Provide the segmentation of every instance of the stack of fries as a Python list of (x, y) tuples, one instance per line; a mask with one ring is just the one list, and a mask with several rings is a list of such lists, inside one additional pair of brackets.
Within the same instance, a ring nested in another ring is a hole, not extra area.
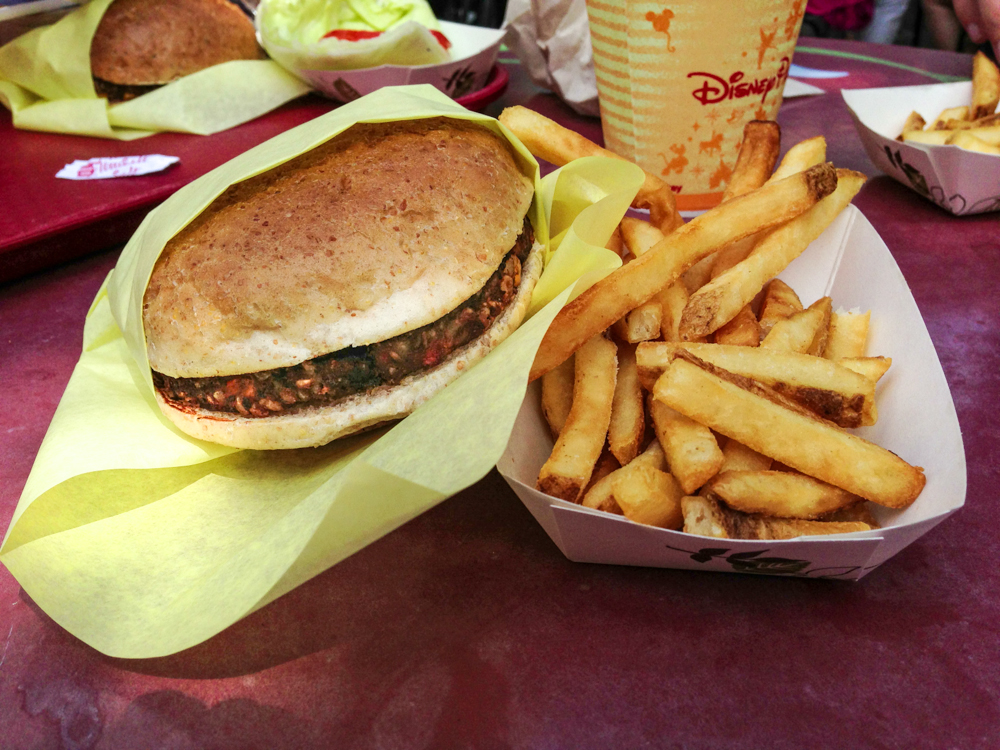
[(973, 59), (972, 94), (970, 105), (944, 109), (929, 125), (918, 112), (911, 112), (897, 140), (930, 145), (954, 145), (964, 149), (991, 154), (1000, 154), (1000, 113), (996, 112), (1000, 97), (1000, 70), (983, 52), (978, 52)]
[[(776, 277), (847, 207), (864, 182), (864, 175), (825, 164), (825, 139), (813, 138), (793, 146), (775, 171), (781, 134), (775, 122), (748, 123), (731, 183), (721, 204), (686, 224), (670, 214), (669, 188), (651, 174), (636, 202), (658, 207), (651, 222), (625, 217), (616, 233), (625, 250), (625, 264), (567, 305), (554, 320), (536, 356), (531, 379), (542, 378), (542, 409), (556, 443), (538, 478), (539, 491), (649, 525), (720, 538), (771, 539), (865, 531), (878, 527), (867, 501), (898, 509), (911, 505), (926, 484), (923, 470), (846, 430), (876, 423), (875, 386), (891, 365), (889, 358), (865, 356), (869, 313), (836, 312), (826, 296), (805, 308), (794, 291)], [(517, 106), (499, 118), (538, 156), (560, 165), (604, 150), (531, 111)]]

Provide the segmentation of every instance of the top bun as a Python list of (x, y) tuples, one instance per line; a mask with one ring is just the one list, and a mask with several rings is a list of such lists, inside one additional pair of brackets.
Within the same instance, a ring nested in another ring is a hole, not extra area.
[(144, 322), (151, 368), (172, 377), (201, 377), (257, 372), (296, 364), (327, 353), (384, 340), (437, 320), (481, 289), (518, 238), (533, 196), (533, 182), (520, 172), (510, 143), (486, 128), (463, 120), (437, 119), (356, 125), (326, 143), (269, 171), (232, 186), (167, 244), (154, 268), (144, 299)]
[(241, 59), (261, 59), (264, 55), (257, 43), (252, 21), (229, 0), (115, 0), (105, 12), (95, 32), (90, 51), (92, 76), (116, 84), (133, 86), (162, 84), (223, 62)]

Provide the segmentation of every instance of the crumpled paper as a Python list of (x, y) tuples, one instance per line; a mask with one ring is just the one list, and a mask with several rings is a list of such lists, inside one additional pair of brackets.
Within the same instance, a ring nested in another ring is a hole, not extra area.
[(182, 78), (129, 101), (109, 106), (105, 99), (96, 97), (90, 66), (90, 44), (98, 24), (112, 0), (92, 0), (50, 26), (33, 29), (0, 48), (0, 102), (11, 111), (15, 128), (129, 140), (161, 131), (175, 131), (206, 135), (225, 130), (257, 117), (310, 91), (309, 86), (270, 60), (238, 60), (214, 66)]
[[(484, 476), (502, 455), (526, 390), (528, 372), (546, 327), (572, 293), (619, 265), (621, 259), (604, 247), (645, 177), (636, 165), (597, 157), (577, 162), (539, 180), (537, 163), (515, 137), (494, 119), (466, 110), (430, 86), (385, 88), (273, 138), (182, 188), (148, 215), (129, 243), (87, 316), (82, 353), (40, 449), (0, 550), (0, 559), (38, 605), (69, 632), (107, 655), (129, 658), (159, 657), (194, 646)], [(536, 181), (536, 199), (530, 214), (539, 240), (547, 243), (550, 220), (560, 240), (533, 299), (535, 314), (493, 352), (411, 415), (391, 428), (338, 440), (322, 448), (291, 451), (241, 451), (192, 439), (175, 429), (155, 405), (141, 324), (141, 301), (152, 267), (164, 244), (231, 184), (274, 167), (321, 143), (355, 123), (446, 116), (480, 122), (512, 141), (523, 171)]]
[(504, 23), (507, 32), (505, 42), (515, 53), (534, 83), (555, 93), (578, 113), (597, 117), (600, 113), (589, 26), (585, 0), (508, 0)]

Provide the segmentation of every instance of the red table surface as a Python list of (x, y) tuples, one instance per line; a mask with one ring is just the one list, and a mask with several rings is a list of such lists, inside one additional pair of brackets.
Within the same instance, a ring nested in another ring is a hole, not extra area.
[[(738, 748), (868, 747), (883, 748), (994, 748), (1000, 745), (1000, 577), (996, 563), (998, 428), (995, 415), (1000, 393), (1000, 231), (997, 214), (956, 219), (875, 170), (865, 156), (839, 94), (787, 101), (780, 114), (786, 147), (804, 137), (825, 134), (833, 162), (874, 176), (855, 201), (886, 241), (911, 286), (951, 385), (968, 453), (968, 497), (963, 510), (858, 583), (577, 564), (565, 559), (496, 472), (200, 646), (170, 657), (129, 662), (100, 655), (65, 632), (35, 606), (5, 569), (0, 572), (0, 747), (7, 748), (609, 748), (613, 747)], [(78, 353), (85, 311), (118, 252), (110, 250), (0, 289), (0, 515), (6, 525)], [(848, 70), (849, 78), (819, 82), (826, 89), (926, 83), (926, 76), (878, 62), (798, 53), (798, 64)], [(959, 55), (840, 42), (821, 45), (835, 51), (873, 55), (940, 73), (965, 75), (971, 60)], [(594, 137), (600, 123), (577, 117), (553, 97), (538, 92), (515, 67), (509, 91), (489, 112), (514, 103), (526, 103)]]

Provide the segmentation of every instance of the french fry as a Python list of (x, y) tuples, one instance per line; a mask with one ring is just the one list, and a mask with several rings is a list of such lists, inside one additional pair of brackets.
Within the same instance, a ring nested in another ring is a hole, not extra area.
[(671, 529), (680, 529), (683, 524), (683, 515), (681, 509), (681, 500), (684, 494), (675, 478), (668, 473), (640, 463), (632, 463), (615, 473), (612, 483), (614, 500), (621, 509), (624, 516), (635, 522), (657, 527)]
[(902, 133), (900, 137), (902, 141), (922, 144), (927, 145), (945, 145), (955, 131), (945, 130), (936, 130), (910, 131)]
[(826, 142), (824, 136), (817, 136), (797, 143), (788, 151), (769, 181), (775, 181), (805, 170), (811, 167), (826, 162)]
[(637, 371), (640, 382), (648, 391), (681, 350), (714, 366), (765, 385), (813, 413), (842, 427), (855, 427), (875, 424), (875, 381), (830, 360), (800, 353), (762, 349), (750, 350), (744, 347), (704, 344), (648, 342), (639, 346), (636, 351)]
[(724, 457), (711, 430), (658, 401), (650, 400), (650, 411), (656, 435), (665, 453), (670, 472), (679, 482), (685, 493), (690, 494), (703, 485), (718, 472), (724, 461)]
[(657, 293), (655, 297), (660, 303), (662, 312), (661, 329), (661, 337), (666, 341), (679, 341), (679, 328), (681, 316), (688, 299), (687, 290), (682, 281), (676, 281), (671, 285)]
[(562, 429), (571, 408), (573, 399), (574, 373), (574, 359), (572, 356), (559, 366), (548, 373), (542, 378), (541, 389), (541, 401), (542, 411), (548, 425), (553, 439), (557, 438)]
[(625, 341), (634, 344), (644, 341), (656, 340), (661, 336), (662, 305), (654, 299), (642, 304), (627, 313), (626, 317), (621, 322), (620, 328), (616, 323), (615, 333)]
[(846, 207), (864, 184), (866, 178), (859, 173), (846, 170), (838, 170), (838, 185), (833, 194), (819, 202), (811, 209), (765, 236), (746, 259), (711, 281), (691, 296), (682, 318), (680, 333), (684, 340), (708, 335), (732, 319), (740, 309), (751, 302), (769, 280), (775, 276), (804, 251)]
[(720, 469), (720, 473), (728, 471), (764, 471), (770, 469), (772, 462), (771, 458), (763, 455), (732, 439), (727, 439), (723, 447), (724, 463)]
[(634, 347), (622, 343), (618, 348), (618, 370), (608, 431), (608, 443), (611, 451), (621, 465), (626, 465), (638, 455), (641, 443), (645, 433), (645, 413), (643, 403), (643, 394), (638, 380)]
[(947, 108), (941, 112), (935, 120), (929, 126), (929, 131), (936, 131), (945, 130), (947, 121), (953, 119), (965, 121), (969, 120), (970, 107), (966, 106), (959, 106), (957, 107)]
[(768, 334), (775, 323), (803, 310), (803, 306), (796, 293), (784, 282), (779, 279), (774, 279), (766, 286), (764, 298), (761, 304), (759, 319), (761, 326), (762, 338)]
[(992, 114), (973, 120), (947, 120), (945, 130), (966, 130), (1000, 125), (1000, 114)]
[(970, 119), (974, 120), (994, 114), (1000, 101), (1000, 70), (983, 52), (978, 51), (973, 59), (972, 81), (973, 89), (970, 111)]
[(604, 445), (610, 421), (616, 380), (617, 358), (615, 344), (599, 334), (590, 339), (576, 354), (573, 400), (572, 406), (550, 456), (540, 471), (538, 489), (552, 496), (573, 502), (577, 502), (591, 475)]
[(870, 504), (864, 501), (860, 501), (850, 506), (829, 513), (822, 516), (817, 520), (829, 522), (859, 522), (864, 523), (873, 529), (880, 528), (880, 525), (870, 509)]
[(624, 244), (635, 257), (639, 257), (663, 239), (665, 234), (648, 222), (632, 217), (627, 216), (622, 219), (619, 227)]
[(878, 357), (850, 357), (837, 360), (838, 364), (864, 376), (873, 382), (878, 382), (881, 378), (888, 370), (891, 365), (892, 361), (889, 357), (880, 356)]
[(742, 142), (731, 177), (723, 196), (724, 201), (747, 193), (758, 188), (766, 182), (773, 172), (780, 151), (780, 128), (775, 121), (754, 120), (747, 123), (744, 127)]
[(922, 469), (910, 465), (893, 453), (817, 418), (788, 409), (768, 397), (766, 389), (742, 378), (740, 386), (731, 381), (739, 379), (705, 363), (699, 364), (677, 357), (654, 385), (653, 397), (695, 421), (797, 470), (871, 501), (893, 508), (903, 508), (911, 504), (921, 492), (926, 481)]
[(870, 321), (870, 310), (862, 314), (849, 312), (839, 313), (832, 313), (829, 328), (829, 334), (823, 356), (834, 361), (846, 358), (864, 357)]
[(859, 522), (830, 522), (793, 519), (766, 518), (746, 514), (727, 508), (717, 501), (708, 497), (689, 496), (683, 498), (681, 503), (684, 520), (683, 532), (713, 538), (757, 540), (789, 539), (801, 536), (838, 534), (872, 530), (867, 524)]
[(711, 280), (711, 274), (715, 259), (715, 253), (712, 253), (696, 263), (690, 268), (682, 274), (681, 280), (689, 294), (692, 294)]
[[(523, 106), (515, 106), (504, 109), (499, 118), (500, 122), (512, 131), (532, 154), (557, 166), (563, 166), (573, 160), (585, 156), (603, 156), (622, 160), (626, 159), (593, 143), (581, 135)], [(684, 224), (676, 208), (676, 200), (670, 187), (658, 177), (647, 172), (646, 177), (633, 202), (633, 207), (649, 209), (651, 221), (666, 234)]]
[(813, 308), (796, 313), (783, 320), (776, 322), (769, 332), (761, 342), (761, 348), (804, 353), (809, 349), (821, 327), (826, 321), (823, 309)]
[[(581, 504), (586, 507), (620, 514), (621, 510), (613, 498), (613, 488), (614, 472), (592, 484), (583, 499)], [(653, 439), (644, 451), (628, 465), (647, 465), (658, 470), (665, 471), (667, 467), (666, 460), (662, 448), (657, 440)]]
[(621, 230), (621, 226), (615, 228), (605, 247), (615, 253), (624, 260), (627, 256), (627, 249), (623, 241)]
[(713, 478), (708, 485), (708, 492), (724, 501), (728, 507), (747, 513), (787, 518), (810, 519), (814, 520), (823, 515), (859, 502), (860, 498), (846, 491), (797, 472), (771, 471), (724, 471)]
[(903, 135), (908, 132), (918, 131), (922, 131), (926, 128), (926, 123), (923, 117), (915, 111), (912, 111), (905, 121), (901, 134), (895, 139), (900, 141), (904, 140)]
[(751, 347), (759, 347), (761, 331), (760, 325), (750, 306), (746, 304), (736, 315), (733, 319), (716, 330), (713, 338), (717, 344)]
[(611, 451), (606, 446), (597, 461), (588, 483), (583, 493), (582, 497), (584, 497), (591, 491), (594, 486), (607, 476), (621, 468), (621, 464)]
[(1000, 146), (993, 145), (972, 134), (971, 130), (956, 131), (947, 144), (954, 145), (967, 150), (993, 155), (1000, 154)]
[(806, 351), (807, 354), (819, 357), (824, 353), (829, 335), (829, 327), (832, 314), (832, 300), (828, 297), (823, 297), (818, 300), (808, 307), (811, 310), (816, 309), (820, 311), (822, 316), (821, 321), (813, 340)]
[(968, 135), (973, 136), (985, 143), (996, 146), (1000, 144), (1000, 125), (993, 125), (988, 127), (975, 127), (965, 131)]
[(830, 165), (824, 164), (768, 185), (741, 197), (722, 203), (671, 233), (639, 258), (623, 266), (589, 288), (560, 311), (546, 333), (532, 368), (531, 379), (536, 379), (562, 362), (597, 332), (604, 330), (630, 310), (647, 301), (660, 290), (671, 284), (696, 262), (718, 248), (791, 219), (807, 210), (836, 189), (837, 172)]

